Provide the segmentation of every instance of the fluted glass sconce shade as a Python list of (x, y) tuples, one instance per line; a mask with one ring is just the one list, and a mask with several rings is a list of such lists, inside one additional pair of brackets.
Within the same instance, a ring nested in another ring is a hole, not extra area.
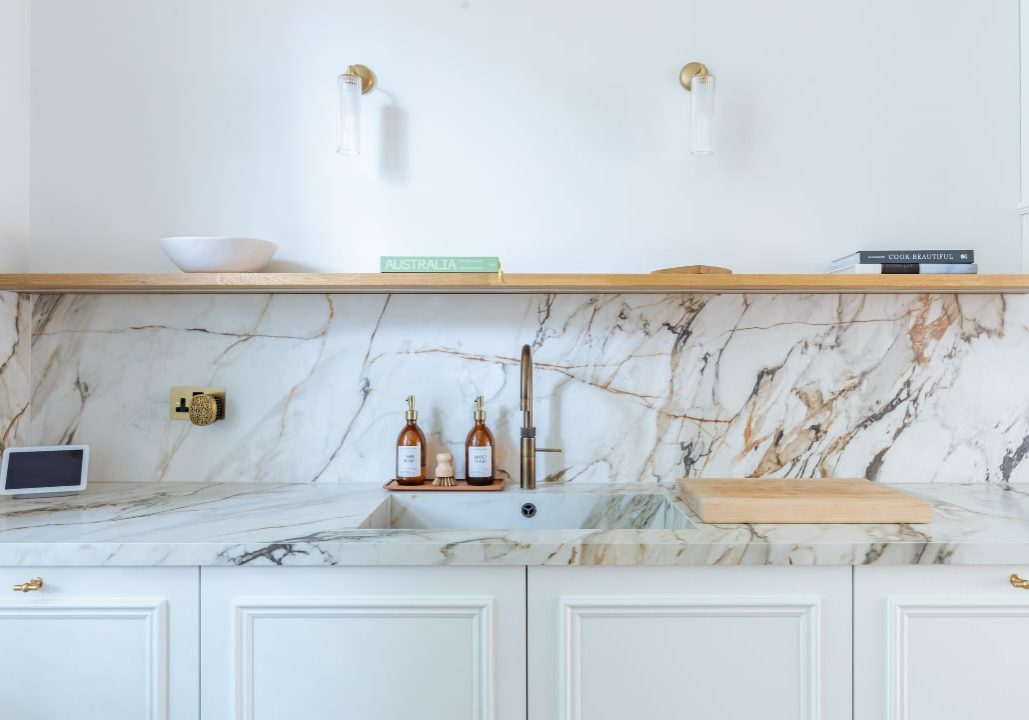
[(344, 155), (358, 155), (361, 151), (361, 103), (362, 95), (370, 91), (375, 85), (375, 75), (364, 65), (353, 65), (348, 67), (346, 72), (338, 77), (339, 112), (337, 152)]
[(691, 111), (692, 122), (691, 127), (692, 142), (691, 147), (691, 155), (708, 155), (713, 153), (712, 133), (713, 127), (715, 80), (712, 75), (704, 75), (694, 78), (693, 85), (693, 99)]
[(684, 88), (692, 94), (691, 117), (691, 155), (709, 155), (713, 153), (713, 135), (715, 92), (715, 78), (702, 63), (692, 62), (685, 66), (680, 73), (680, 81)]
[(337, 152), (347, 155), (358, 155), (360, 151), (361, 80), (357, 75), (343, 74), (338, 77), (339, 104), (340, 102)]

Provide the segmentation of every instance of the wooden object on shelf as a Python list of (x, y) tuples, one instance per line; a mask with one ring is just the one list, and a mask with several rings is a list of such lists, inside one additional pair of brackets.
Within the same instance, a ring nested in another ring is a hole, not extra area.
[(234, 273), (200, 274), (0, 274), (0, 290), (33, 293), (182, 293), (186, 294), (291, 293), (505, 294), (548, 293), (584, 294), (589, 293), (694, 293), (711, 294), (768, 293), (791, 294), (848, 293), (856, 294), (985, 293), (1029, 293), (1029, 275), (853, 275), (825, 274), (505, 274), (502, 279), (492, 274), (402, 274)]
[(685, 274), (714, 275), (719, 274), (733, 274), (731, 269), (718, 266), (702, 265), (690, 265), (654, 270), (650, 274), (676, 274), (678, 275)]
[(490, 485), (480, 486), (474, 486), (470, 485), (464, 480), (455, 480), (456, 485), (448, 486), (443, 486), (435, 485), (431, 482), (418, 486), (402, 486), (394, 479), (383, 485), (383, 488), (390, 491), (407, 491), (418, 492), (427, 491), (450, 492), (502, 491), (505, 488), (505, 480), (502, 478), (496, 478)]
[(681, 497), (704, 523), (771, 523), (782, 524), (813, 523), (927, 523), (932, 521), (932, 504), (928, 501), (864, 479), (780, 479), (760, 478), (742, 479), (686, 478), (678, 481)]
[(436, 454), (437, 464), (435, 470), (435, 480), (431, 481), (434, 487), (452, 487), (456, 486), (456, 482), (455, 473), (453, 465), (453, 455), (448, 452)]

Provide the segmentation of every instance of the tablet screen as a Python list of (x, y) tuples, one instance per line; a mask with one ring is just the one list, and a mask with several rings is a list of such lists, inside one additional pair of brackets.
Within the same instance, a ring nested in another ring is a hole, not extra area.
[(83, 449), (68, 449), (66, 450), (15, 452), (9, 453), (6, 483), (6, 489), (11, 490), (44, 489), (81, 486), (82, 479)]

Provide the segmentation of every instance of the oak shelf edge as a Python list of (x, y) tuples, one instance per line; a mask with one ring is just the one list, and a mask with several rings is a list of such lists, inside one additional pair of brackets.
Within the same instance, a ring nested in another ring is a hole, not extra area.
[(502, 279), (493, 274), (358, 274), (294, 273), (142, 274), (120, 273), (112, 274), (0, 274), (0, 291), (46, 294), (180, 293), (189, 294), (284, 293), (339, 293), (488, 294), (521, 293), (759, 293), (812, 294), (1029, 293), (1029, 275), (884, 275), (770, 274), (689, 275), (655, 274), (505, 274)]

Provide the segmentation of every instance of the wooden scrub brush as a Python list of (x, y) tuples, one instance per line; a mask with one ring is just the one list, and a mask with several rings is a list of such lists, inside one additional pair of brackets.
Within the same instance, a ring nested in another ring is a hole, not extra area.
[(452, 487), (456, 486), (455, 472), (453, 465), (453, 457), (451, 453), (438, 453), (436, 456), (437, 465), (434, 472), (435, 478), (431, 484), (435, 487)]

